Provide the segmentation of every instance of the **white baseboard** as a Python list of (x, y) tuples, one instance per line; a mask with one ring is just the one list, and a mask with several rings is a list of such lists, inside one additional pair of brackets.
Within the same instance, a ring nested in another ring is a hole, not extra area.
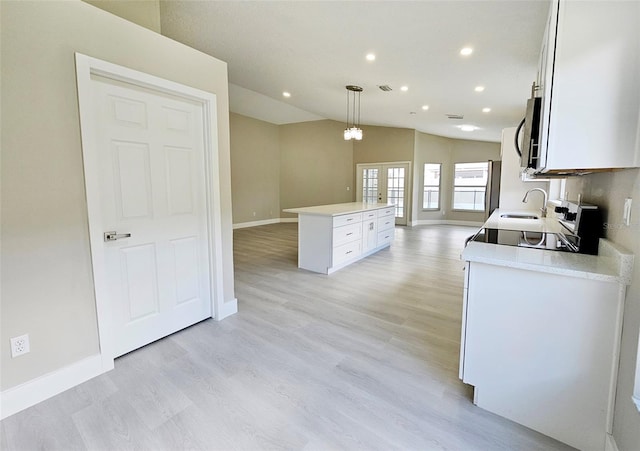
[(274, 218), (272, 219), (263, 220), (241, 223), (233, 224), (233, 229), (247, 228), (271, 224), (283, 223), (287, 223), (298, 222), (298, 218)]
[(412, 222), (412, 226), (419, 225), (455, 225), (473, 227), (481, 227), (483, 224), (483, 222), (468, 221), (454, 220), (420, 220)]
[(607, 433), (605, 444), (605, 451), (619, 451), (615, 439), (612, 435), (608, 434)]
[(0, 419), (6, 418), (25, 409), (76, 386), (111, 369), (103, 367), (102, 356), (98, 354), (84, 359), (68, 366), (44, 375), (32, 380), (6, 390), (0, 393)]
[(220, 321), (227, 317), (237, 313), (238, 309), (237, 298), (232, 299), (234, 300), (223, 302), (221, 306), (217, 316), (215, 319), (216, 321)]
[(254, 227), (264, 225), (273, 224), (281, 222), (280, 218), (272, 218), (274, 219), (261, 220), (241, 223), (233, 224), (233, 229), (238, 229), (243, 228)]

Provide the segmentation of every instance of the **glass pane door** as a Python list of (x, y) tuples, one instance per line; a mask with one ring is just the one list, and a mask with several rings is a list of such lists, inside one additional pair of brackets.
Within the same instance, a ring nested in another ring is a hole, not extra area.
[(378, 184), (379, 168), (364, 168), (362, 174), (362, 201), (366, 202), (373, 203), (378, 201)]
[(387, 202), (396, 205), (396, 211), (395, 218), (405, 218), (405, 167), (387, 167)]
[(410, 168), (409, 163), (386, 163), (382, 164), (357, 164), (357, 171), (358, 175), (356, 200), (359, 201), (383, 203), (390, 203), (395, 205), (395, 210), (396, 224), (406, 225), (408, 216), (409, 204), (408, 200)]

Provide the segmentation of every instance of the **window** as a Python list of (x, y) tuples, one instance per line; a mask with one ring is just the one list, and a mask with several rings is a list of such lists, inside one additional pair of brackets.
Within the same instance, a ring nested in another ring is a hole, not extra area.
[(488, 162), (482, 162), (478, 163), (456, 163), (454, 166), (454, 183), (453, 210), (484, 211), (485, 207), (485, 194), (488, 176)]
[(423, 191), (423, 210), (439, 210), (440, 206), (439, 202), (440, 198), (440, 188), (441, 164), (426, 163), (424, 164)]

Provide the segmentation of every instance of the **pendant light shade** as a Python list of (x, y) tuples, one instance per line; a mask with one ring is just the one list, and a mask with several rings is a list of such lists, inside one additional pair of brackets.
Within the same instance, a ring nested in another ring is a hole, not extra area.
[(360, 96), (363, 89), (362, 87), (351, 85), (346, 85), (347, 95), (347, 104), (346, 127), (344, 131), (344, 140), (362, 140), (363, 136), (363, 132), (360, 126)]

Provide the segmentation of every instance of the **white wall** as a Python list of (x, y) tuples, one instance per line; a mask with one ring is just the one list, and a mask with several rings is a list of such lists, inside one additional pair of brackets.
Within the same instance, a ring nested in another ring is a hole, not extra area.
[[(1, 240), (2, 246), (0, 324), (1, 390), (5, 390), (80, 361), (99, 352), (84, 183), (74, 60), (74, 51), (217, 94), (218, 103), (218, 130), (223, 246), (224, 300), (234, 300), (232, 248), (228, 96), (227, 68), (225, 63), (153, 32), (80, 1), (4, 2), (0, 4), (1, 28), (2, 103), (1, 128)], [(10, 357), (9, 338), (26, 333), (30, 335), (32, 352), (14, 359)]]
[(502, 134), (501, 155), (502, 165), (500, 187), (500, 208), (504, 210), (508, 209), (523, 210), (538, 210), (542, 205), (542, 197), (541, 193), (533, 193), (525, 204), (522, 200), (527, 191), (534, 188), (541, 188), (548, 192), (549, 188), (549, 182), (523, 182), (520, 177), (520, 161), (515, 149), (514, 140), (516, 128), (505, 128)]

